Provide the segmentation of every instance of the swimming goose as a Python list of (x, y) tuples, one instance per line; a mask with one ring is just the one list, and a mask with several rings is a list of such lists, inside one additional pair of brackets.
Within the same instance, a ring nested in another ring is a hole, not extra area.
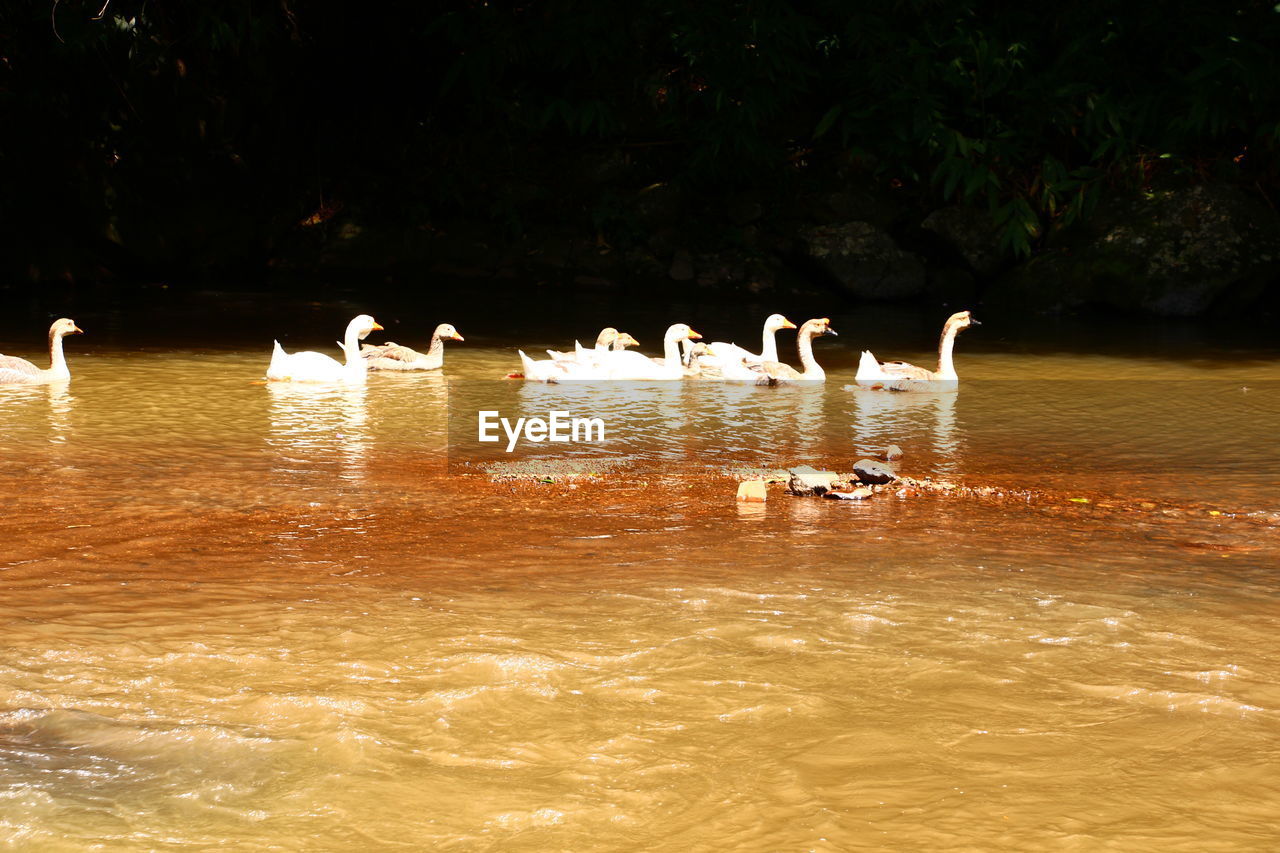
[(824, 381), (826, 377), (825, 371), (819, 366), (813, 354), (812, 341), (814, 337), (826, 335), (839, 336), (830, 326), (829, 318), (818, 318), (806, 321), (800, 328), (797, 338), (799, 358), (804, 370), (800, 372), (785, 364), (777, 361), (766, 361), (750, 366), (756, 372), (757, 384), (773, 385), (799, 381)]
[(686, 340), (701, 340), (701, 335), (690, 328), (687, 324), (677, 323), (669, 327), (664, 337), (664, 355), (661, 359), (648, 357), (636, 352), (626, 351), (612, 352), (603, 362), (607, 374), (604, 378), (615, 380), (677, 380), (684, 377), (684, 369), (680, 349), (680, 342)]
[(321, 353), (310, 351), (287, 354), (276, 340), (271, 360), (266, 375), (266, 379), (275, 381), (364, 383), (367, 379), (367, 362), (360, 354), (359, 341), (365, 338), (370, 332), (384, 329), (371, 316), (364, 314), (355, 317), (347, 326), (343, 342), (338, 343), (346, 357), (345, 364)]
[(796, 325), (782, 315), (776, 313), (769, 316), (764, 323), (762, 335), (762, 352), (757, 355), (734, 343), (712, 342), (710, 346), (715, 356), (725, 360), (739, 363), (745, 360), (754, 363), (766, 361), (778, 361), (776, 331), (783, 329), (795, 329)]
[(870, 351), (863, 351), (854, 383), (867, 388), (901, 391), (936, 391), (955, 390), (958, 386), (958, 378), (953, 361), (953, 351), (956, 335), (961, 331), (973, 325), (980, 325), (979, 321), (973, 319), (969, 310), (952, 314), (944, 324), (939, 346), (939, 357), (937, 370), (932, 371), (899, 361), (879, 363)]
[(607, 327), (599, 333), (594, 349), (583, 348), (576, 340), (574, 353), (548, 350), (549, 359), (531, 359), (522, 350), (518, 351), (522, 362), (524, 378), (535, 381), (550, 382), (571, 379), (606, 379), (601, 361), (613, 351), (620, 351), (636, 342), (634, 338), (611, 327)]
[(390, 342), (380, 345), (362, 344), (361, 353), (371, 370), (432, 370), (439, 369), (443, 366), (444, 340), (451, 340), (461, 342), (465, 340), (450, 323), (441, 323), (434, 331), (428, 351), (424, 354), (405, 346)]
[(0, 384), (42, 384), (70, 380), (70, 374), (63, 351), (63, 337), (69, 334), (84, 334), (72, 319), (60, 318), (51, 325), (48, 336), (50, 360), (50, 368), (41, 369), (28, 360), (13, 356), (0, 356)]
[(638, 341), (627, 333), (619, 331), (612, 327), (605, 327), (598, 336), (594, 348), (590, 349), (584, 348), (578, 340), (574, 341), (575, 348), (574, 352), (546, 350), (552, 360), (559, 362), (595, 363), (602, 355), (612, 351), (620, 351), (629, 346), (638, 345)]

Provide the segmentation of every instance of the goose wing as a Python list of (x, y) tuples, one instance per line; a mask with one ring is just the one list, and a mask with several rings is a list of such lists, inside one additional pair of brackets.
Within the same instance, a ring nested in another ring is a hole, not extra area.
[(19, 357), (0, 355), (0, 370), (8, 370), (32, 376), (39, 376), (41, 372), (39, 367), (27, 360)]

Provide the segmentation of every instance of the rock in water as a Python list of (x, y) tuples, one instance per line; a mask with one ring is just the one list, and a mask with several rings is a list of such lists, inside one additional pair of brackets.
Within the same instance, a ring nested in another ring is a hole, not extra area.
[(790, 494), (801, 496), (808, 496), (821, 495), (831, 490), (838, 478), (836, 472), (826, 471), (818, 471), (810, 466), (805, 465), (789, 469), (790, 476), (787, 489)]
[(880, 458), (885, 461), (894, 461), (903, 458), (903, 452), (901, 448), (895, 444), (887, 446), (880, 454)]
[(737, 500), (747, 502), (765, 502), (767, 498), (766, 483), (762, 480), (753, 480), (740, 483), (737, 492)]
[(854, 489), (848, 492), (843, 492), (829, 491), (823, 495), (824, 498), (842, 500), (867, 500), (873, 497), (874, 491), (870, 488), (863, 486)]
[(871, 484), (884, 484), (892, 482), (897, 479), (896, 475), (890, 467), (878, 461), (867, 459), (862, 459), (854, 464), (853, 469), (854, 474), (860, 482)]

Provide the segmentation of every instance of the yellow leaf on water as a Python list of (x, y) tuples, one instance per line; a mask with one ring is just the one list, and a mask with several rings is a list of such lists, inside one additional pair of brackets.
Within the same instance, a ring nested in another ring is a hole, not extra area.
[(1071, 498), (1069, 499), (1071, 502), (1082, 503), (1090, 503), (1090, 500), (1087, 498)]
[(1210, 510), (1208, 514), (1212, 516), (1220, 516), (1223, 514), (1219, 511), (1215, 510)]

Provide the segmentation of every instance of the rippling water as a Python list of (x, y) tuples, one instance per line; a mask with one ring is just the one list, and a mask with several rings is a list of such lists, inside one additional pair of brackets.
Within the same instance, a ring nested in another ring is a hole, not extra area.
[[(1060, 353), (1019, 354), (960, 347), (961, 393), (893, 397), (847, 391), (859, 342), (821, 343), (832, 376), (822, 388), (765, 389), (679, 384), (640, 393), (504, 384), (518, 343), (475, 336), (448, 351), (445, 375), (375, 376), (364, 390), (312, 391), (258, 384), (270, 346), (183, 350), (94, 344), (90, 335), (69, 345), (75, 379), (66, 388), (0, 389), (0, 619), (0, 839), (15, 849), (123, 849), (794, 850), (901, 849), (1228, 850), (1273, 848), (1280, 797), (1280, 610), (1275, 594), (1280, 553), (1276, 353), (1215, 361)], [(640, 461), (631, 473), (581, 484), (491, 483), (449, 452), (449, 421), (495, 399), (536, 409), (557, 401), (597, 408), (617, 429), (615, 452)], [(878, 498), (863, 505), (772, 496), (767, 505), (735, 505), (724, 465), (841, 464), (891, 440), (905, 447), (909, 473), (1046, 490), (1033, 499)], [(927, 359), (927, 343), (887, 354)]]

